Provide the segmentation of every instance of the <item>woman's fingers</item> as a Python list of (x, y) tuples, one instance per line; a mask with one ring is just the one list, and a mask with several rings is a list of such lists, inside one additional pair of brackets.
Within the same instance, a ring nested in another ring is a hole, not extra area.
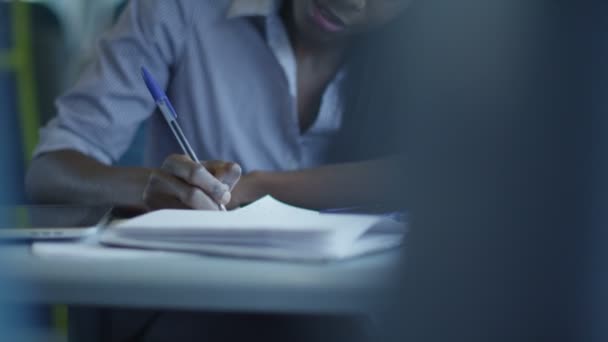
[(165, 160), (161, 169), (171, 174), (189, 184), (199, 189), (208, 195), (216, 202), (222, 204), (227, 204), (230, 200), (230, 187), (223, 183), (210, 172), (204, 165), (194, 162), (186, 156), (182, 155), (172, 155)]
[(242, 174), (242, 168), (237, 164), (232, 162), (218, 161), (207, 161), (203, 163), (203, 164), (211, 174), (212, 174), (218, 179), (225, 184), (229, 186), (230, 190), (234, 189), (234, 188), (240, 179)]
[(218, 206), (216, 202), (206, 194), (203, 190), (169, 174), (159, 170), (152, 173), (149, 178), (148, 183), (144, 191), (143, 198), (147, 206), (151, 209), (174, 208), (189, 208), (201, 210), (218, 210)]

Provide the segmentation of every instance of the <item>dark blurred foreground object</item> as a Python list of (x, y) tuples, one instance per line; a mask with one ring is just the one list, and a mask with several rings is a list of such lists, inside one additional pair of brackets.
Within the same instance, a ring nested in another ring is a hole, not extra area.
[(405, 48), (414, 56), (408, 62), (411, 87), (405, 90), (408, 118), (404, 125), (408, 139), (408, 205), (411, 210), (411, 230), (399, 289), (388, 298), (392, 338), (396, 341), (510, 341), (608, 341), (607, 309), (607, 224), (608, 136), (607, 85), (608, 4), (604, 1), (454, 0), (427, 0), (418, 2)]

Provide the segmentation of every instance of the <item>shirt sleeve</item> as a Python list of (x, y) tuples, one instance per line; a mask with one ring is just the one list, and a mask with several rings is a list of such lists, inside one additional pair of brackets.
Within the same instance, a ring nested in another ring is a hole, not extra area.
[(40, 130), (40, 141), (33, 155), (37, 156), (47, 152), (68, 149), (79, 151), (106, 164), (110, 164), (118, 160), (125, 152), (131, 143), (140, 124), (154, 112), (154, 103), (141, 77), (141, 67), (144, 66), (152, 72), (160, 85), (166, 88), (170, 78), (170, 70), (178, 61), (186, 39), (188, 26), (187, 9), (188, 0), (131, 0), (116, 25), (99, 42), (96, 60), (88, 67), (74, 87), (68, 91), (56, 101), (57, 116)]

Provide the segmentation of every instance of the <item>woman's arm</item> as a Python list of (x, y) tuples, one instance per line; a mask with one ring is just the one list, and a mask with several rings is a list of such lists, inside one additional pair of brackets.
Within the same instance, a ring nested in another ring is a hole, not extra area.
[(311, 169), (283, 172), (255, 172), (245, 175), (237, 185), (233, 192), (232, 207), (238, 206), (252, 202), (265, 195), (270, 195), (279, 200), (292, 205), (315, 209), (320, 209), (379, 204), (394, 204), (401, 200), (403, 172), (403, 164), (401, 159), (396, 157), (384, 159), (353, 163), (332, 165)]
[(170, 155), (159, 169), (137, 168), (127, 168), (105, 165), (79, 152), (70, 150), (62, 150), (43, 154), (33, 160), (28, 171), (26, 182), (27, 193), (33, 202), (48, 204), (109, 204), (117, 207), (141, 210), (148, 210), (164, 208), (184, 208), (218, 210), (218, 203), (226, 204), (230, 199), (230, 190), (240, 177), (240, 167), (233, 163), (216, 161), (199, 164), (182, 155)]
[(109, 204), (124, 207), (143, 209), (145, 208), (143, 193), (152, 170), (143, 168), (121, 168), (108, 166), (78, 152), (69, 150), (62, 150), (41, 155), (33, 160), (28, 171), (26, 179), (26, 189), (29, 199), (36, 203), (53, 204)]

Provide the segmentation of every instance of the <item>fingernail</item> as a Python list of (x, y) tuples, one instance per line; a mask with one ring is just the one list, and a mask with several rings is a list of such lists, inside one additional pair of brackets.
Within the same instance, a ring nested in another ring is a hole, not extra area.
[(229, 186), (231, 190), (236, 184), (240, 177), (242, 172), (241, 167), (237, 164), (232, 164), (231, 168), (228, 171), (224, 176), (223, 179), (224, 183)]
[(232, 164), (231, 169), (230, 167), (230, 172), (236, 174), (240, 175), (242, 173), (242, 169), (239, 164)]
[(231, 199), (231, 193), (229, 192), (225, 192), (222, 197), (220, 201), (220, 203), (225, 205), (229, 203)]

